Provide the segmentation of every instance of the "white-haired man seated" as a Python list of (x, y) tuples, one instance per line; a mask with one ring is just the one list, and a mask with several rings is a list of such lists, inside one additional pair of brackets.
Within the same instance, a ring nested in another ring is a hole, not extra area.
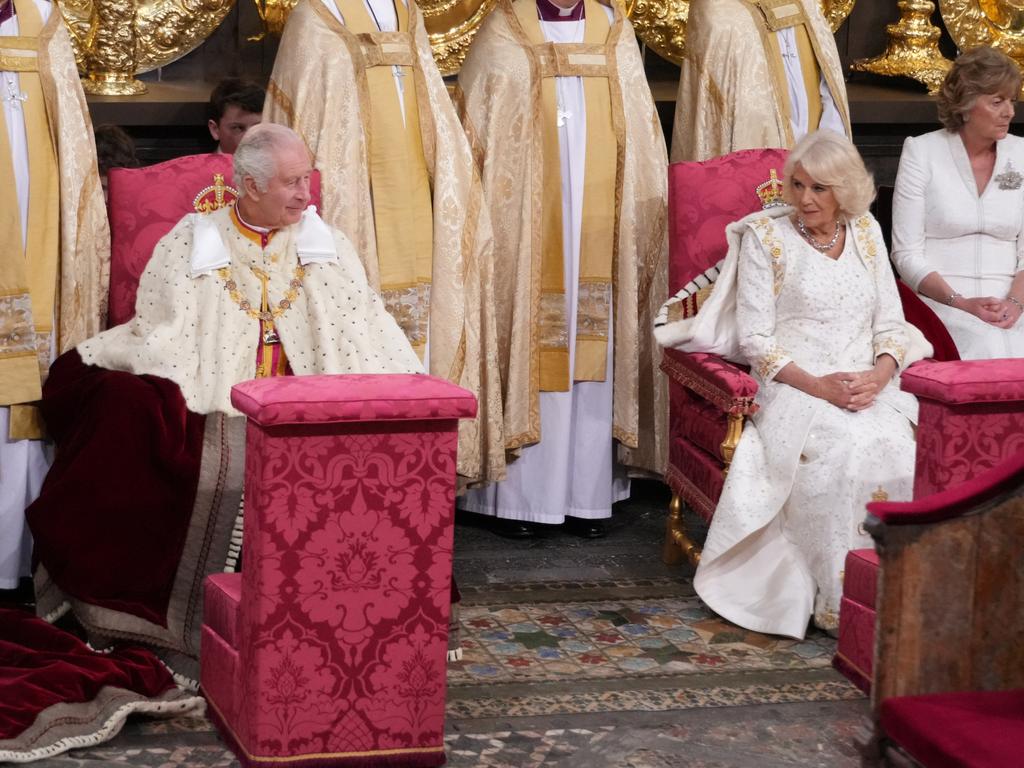
[(232, 385), (255, 377), (314, 374), (419, 372), (423, 369), (408, 341), (370, 286), (354, 249), (343, 234), (327, 226), (310, 206), (311, 160), (303, 142), (287, 127), (263, 123), (249, 130), (234, 154), (234, 178), (240, 194), (236, 204), (208, 215), (188, 214), (159, 242), (140, 282), (134, 319), (85, 341), (55, 363), (44, 391), (42, 411), (57, 445), (57, 459), (38, 501), (27, 511), (41, 567), (36, 577), (40, 611), (56, 611), (67, 599), (82, 625), (98, 636), (135, 638), (172, 651), (171, 665), (191, 673), (198, 652), (199, 602), (203, 576), (228, 567), (242, 481), (242, 420), (229, 402)]

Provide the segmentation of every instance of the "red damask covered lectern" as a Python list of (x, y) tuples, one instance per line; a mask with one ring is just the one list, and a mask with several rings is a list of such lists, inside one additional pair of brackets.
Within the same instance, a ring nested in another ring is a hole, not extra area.
[(437, 766), (446, 762), (443, 743), (458, 418), (474, 417), (477, 403), (468, 391), (427, 375), (351, 375), (274, 378), (246, 382), (233, 387), (232, 403), (247, 416), (243, 573), (215, 575), (207, 578), (200, 679), (212, 718), (244, 766)]

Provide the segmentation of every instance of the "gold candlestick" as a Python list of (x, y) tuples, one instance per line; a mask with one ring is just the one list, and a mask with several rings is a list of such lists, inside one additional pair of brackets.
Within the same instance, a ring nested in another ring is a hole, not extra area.
[(941, 32), (929, 21), (936, 5), (930, 0), (899, 0), (897, 4), (901, 12), (901, 18), (897, 23), (887, 25), (886, 30), (890, 40), (885, 53), (877, 57), (855, 61), (851, 68), (856, 71), (863, 71), (881, 75), (910, 77), (926, 85), (929, 94), (937, 93), (952, 63), (941, 54), (937, 45)]

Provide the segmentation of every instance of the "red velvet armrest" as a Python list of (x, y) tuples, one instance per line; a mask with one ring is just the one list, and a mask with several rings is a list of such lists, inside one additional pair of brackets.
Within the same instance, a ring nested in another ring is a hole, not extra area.
[(1024, 401), (1024, 359), (1008, 358), (947, 362), (921, 361), (908, 368), (901, 376), (901, 389), (917, 396), (949, 404)]
[(726, 413), (750, 415), (756, 412), (759, 407), (753, 402), (758, 388), (757, 382), (743, 368), (716, 355), (705, 353), (688, 353), (673, 349), (664, 349), (661, 369), (672, 379), (719, 407)]
[(978, 508), (981, 504), (1014, 491), (1024, 483), (1024, 453), (1019, 453), (997, 466), (967, 481), (940, 492), (909, 502), (870, 502), (867, 506), (868, 513), (887, 525), (911, 525), (932, 523), (957, 517)]

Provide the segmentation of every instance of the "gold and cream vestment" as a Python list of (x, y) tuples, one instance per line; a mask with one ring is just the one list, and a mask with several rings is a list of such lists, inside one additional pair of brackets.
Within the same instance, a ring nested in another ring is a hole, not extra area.
[(460, 422), (458, 472), (468, 482), (487, 482), (505, 476), (505, 451), (492, 290), (491, 236), (478, 175), (462, 127), (434, 61), (421, 14), (414, 2), (394, 4), (397, 31), (381, 31), (363, 0), (338, 0), (336, 8), (344, 23), (320, 0), (301, 0), (289, 17), (268, 88), (264, 119), (288, 125), (300, 134), (313, 154), (322, 182), (322, 216), (327, 223), (346, 233), (363, 262), (370, 281), (425, 362), (429, 372), (467, 388), (479, 398), (479, 417)]
[[(667, 160), (664, 141), (632, 27), (619, 6), (613, 4), (610, 23), (603, 6), (587, 2), (586, 29), (581, 43), (554, 43), (539, 36), (536, 0), (501, 0), (482, 26), (460, 71), (457, 98), (462, 104), (466, 129), (480, 166), (494, 233), (496, 273), (495, 281), (507, 446), (515, 450), (542, 441), (540, 394), (567, 389), (572, 381), (603, 380), (605, 363), (609, 362), (613, 384), (612, 432), (621, 464), (660, 473), (664, 470), (667, 400), (651, 333), (652, 320), (667, 290)], [(585, 181), (579, 234), (579, 292), (575, 346), (577, 363), (570, 372), (567, 352), (570, 341), (563, 308), (568, 288), (562, 284), (563, 230), (557, 106), (554, 80), (581, 78), (587, 109), (585, 178), (606, 180), (592, 187)], [(602, 348), (612, 339), (610, 362)], [(611, 247), (609, 261), (604, 262), (603, 247)], [(566, 360), (559, 370), (557, 356)]]
[(803, 133), (825, 127), (851, 136), (848, 105), (842, 66), (834, 38), (816, 0), (691, 0), (687, 28), (686, 57), (682, 63), (671, 149), (672, 161), (704, 160), (742, 149), (794, 146)]

